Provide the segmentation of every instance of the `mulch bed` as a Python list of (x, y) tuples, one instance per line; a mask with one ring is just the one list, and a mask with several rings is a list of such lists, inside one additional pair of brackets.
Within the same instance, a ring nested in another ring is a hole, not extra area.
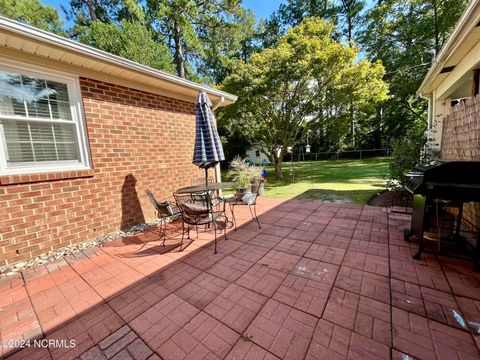
[(401, 189), (403, 190), (399, 190), (385, 191), (380, 193), (374, 196), (368, 200), (367, 204), (371, 206), (388, 207), (403, 207), (410, 208), (412, 205), (412, 195), (408, 191)]

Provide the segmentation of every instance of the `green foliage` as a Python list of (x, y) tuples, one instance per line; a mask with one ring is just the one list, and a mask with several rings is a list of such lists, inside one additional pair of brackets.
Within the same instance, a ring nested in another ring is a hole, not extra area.
[(404, 173), (411, 170), (422, 162), (422, 153), (426, 143), (425, 128), (424, 124), (416, 124), (418, 125), (408, 131), (405, 137), (398, 139), (394, 139), (392, 142), (392, 148), (393, 150), (391, 162), (389, 166), (390, 170), (390, 183), (393, 184), (399, 182), (403, 184), (404, 177)]
[(352, 106), (358, 112), (366, 111), (387, 98), (387, 87), (381, 79), (385, 71), (380, 63), (372, 63), (367, 60), (356, 62), (357, 50), (339, 43), (332, 38), (333, 25), (325, 23), (317, 18), (307, 18), (299, 25), (290, 29), (286, 34), (278, 39), (276, 45), (252, 56), (250, 62), (239, 62), (231, 75), (227, 77), (223, 85), (224, 89), (239, 95), (239, 101), (225, 110), (224, 115), (245, 133), (253, 145), (267, 149), (269, 158), (276, 167), (276, 175), (281, 177), (281, 164), (288, 147), (298, 143), (306, 126), (316, 128), (319, 123), (323, 132), (338, 132), (340, 137), (345, 131), (341, 126), (348, 118)]
[(415, 93), (424, 77), (434, 56), (438, 52), (452, 30), (465, 6), (466, 0), (457, 1), (451, 0), (440, 1), (432, 0), (389, 0), (379, 2), (368, 11), (360, 38), (363, 50), (370, 59), (381, 59), (387, 71), (385, 79), (389, 86), (392, 95), (389, 100), (385, 102), (379, 110), (377, 135), (382, 138), (384, 144), (388, 145), (392, 139), (399, 139), (416, 126), (419, 119), (426, 120), (426, 101), (416, 97)]
[(62, 34), (62, 22), (56, 9), (52, 7), (42, 5), (42, 3), (37, 0), (0, 0), (0, 14), (9, 18), (23, 22), (41, 29), (57, 33)]
[(166, 46), (160, 42), (154, 40), (154, 35), (146, 26), (139, 22), (131, 22), (126, 20), (122, 20), (119, 25), (97, 21), (91, 23), (86, 33), (80, 37), (80, 41), (95, 47), (126, 58), (155, 68), (174, 73), (173, 60)]
[(237, 156), (230, 162), (229, 167), (228, 175), (235, 183), (235, 188), (240, 189), (245, 189), (250, 188), (252, 183), (257, 180), (261, 180), (261, 168), (253, 165), (248, 164), (245, 159), (240, 158), (242, 157)]

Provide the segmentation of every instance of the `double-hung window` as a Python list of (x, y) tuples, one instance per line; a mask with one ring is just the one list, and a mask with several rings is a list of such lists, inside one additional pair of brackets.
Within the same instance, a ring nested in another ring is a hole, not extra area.
[(81, 104), (81, 97), (77, 78), (62, 75), (31, 71), (27, 67), (5, 66), (0, 64), (0, 175), (18, 174), (72, 170), (88, 169), (90, 165)]

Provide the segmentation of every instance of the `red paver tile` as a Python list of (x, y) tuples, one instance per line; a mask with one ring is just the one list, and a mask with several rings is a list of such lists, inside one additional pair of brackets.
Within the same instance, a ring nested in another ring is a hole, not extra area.
[(342, 262), (346, 251), (347, 250), (331, 246), (322, 245), (316, 244), (312, 244), (304, 256), (313, 259), (335, 264), (340, 265)]
[(283, 238), (287, 236), (288, 234), (292, 232), (292, 228), (282, 226), (282, 222), (281, 220), (276, 223), (271, 225), (275, 225), (261, 231), (261, 234), (276, 236)]
[(473, 262), (460, 259), (456, 259), (444, 257), (439, 257), (440, 262), (445, 272), (449, 284), (455, 295), (470, 298), (476, 300), (480, 300), (480, 273), (473, 272)]
[(201, 312), (186, 325), (177, 332), (158, 349), (158, 353), (162, 358), (175, 360), (180, 359), (224, 358), (240, 337), (240, 335), (227, 327), (212, 317), (202, 312)]
[(156, 350), (172, 336), (176, 333), (186, 324), (198, 314), (199, 310), (174, 294), (170, 295), (136, 318), (129, 323), (131, 327), (147, 344), (151, 349)]
[(322, 314), (326, 304), (331, 288), (331, 286), (323, 284), (315, 280), (305, 278), (290, 274), (289, 274), (274, 295), (273, 299), (300, 310), (315, 316), (320, 317)]
[(236, 331), (242, 333), (261, 309), (267, 298), (259, 294), (235, 284), (230, 284), (223, 292), (212, 301), (208, 305), (204, 310), (207, 313)]
[(297, 264), (301, 257), (297, 255), (294, 255), (279, 251), (275, 250), (270, 250), (260, 261), (259, 259), (258, 264), (267, 266), (273, 269), (282, 271), (287, 272), (291, 271)]
[(309, 347), (311, 337), (314, 331), (317, 319), (300, 311), (271, 299), (270, 299), (263, 308), (246, 331), (245, 334), (250, 337), (252, 341), (277, 356), (283, 359), (303, 359)]
[(230, 283), (220, 278), (204, 272), (199, 275), (195, 278), (175, 291), (175, 294), (200, 310), (204, 309), (209, 303), (227, 287)]
[(381, 343), (390, 347), (392, 342), (391, 335), (390, 305), (365, 297), (361, 296), (358, 306), (358, 311), (356, 319), (355, 318), (354, 332), (380, 343)]
[(316, 240), (319, 235), (319, 232), (311, 230), (303, 230), (295, 229), (286, 237), (287, 239), (312, 243)]
[(395, 278), (396, 279), (414, 284), (419, 284), (417, 273), (415, 268), (413, 260), (410, 258), (404, 259), (400, 259), (390, 258), (390, 274), (391, 278)]
[(320, 319), (315, 331), (306, 359), (308, 360), (325, 359), (334, 360), (347, 359), (372, 359), (377, 360), (390, 358), (390, 350), (388, 346), (339, 326), (324, 320)]
[(334, 324), (322, 319), (320, 319), (314, 333), (306, 358), (308, 360), (324, 360), (322, 359), (336, 360), (347, 359), (351, 335), (351, 331), (343, 327)]
[(287, 275), (286, 273), (278, 270), (272, 269), (267, 266), (256, 264), (251, 268), (242, 276), (238, 279), (235, 283), (265, 296), (270, 297), (274, 294)]
[(408, 312), (414, 313), (422, 316), (426, 316), (426, 312), (421, 293), (420, 286), (416, 284), (413, 284), (392, 278), (390, 279), (391, 283), (392, 295), (392, 305), (404, 310)]
[(417, 274), (419, 281), (419, 285), (446, 292), (450, 292), (450, 286), (448, 283), (444, 273), (438, 262), (434, 256), (426, 253), (423, 257), (422, 261), (415, 261), (415, 266)]
[(230, 231), (227, 236), (228, 236), (229, 241), (231, 239), (245, 243), (249, 242), (251, 239), (259, 235), (260, 231), (260, 229), (255, 230), (251, 230), (245, 229), (243, 226), (236, 231)]
[(230, 254), (232, 255), (230, 256), (240, 259), (255, 263), (265, 256), (270, 250), (264, 247), (251, 244), (245, 244), (239, 248)]
[(9, 360), (48, 360), (52, 359), (52, 358), (47, 348), (35, 347), (31, 346), (26, 348), (25, 348), (14, 353), (9, 356), (8, 357)]
[(148, 279), (144, 279), (134, 286), (128, 289), (108, 302), (109, 304), (120, 317), (127, 322), (132, 320), (170, 294), (170, 291), (164, 288), (158, 284)]
[(298, 240), (288, 239), (290, 238), (284, 238), (279, 244), (274, 247), (274, 250), (281, 251), (290, 254), (294, 255), (303, 256), (310, 246), (310, 243)]
[(302, 258), (297, 264), (295, 268), (291, 272), (292, 274), (303, 277), (312, 279), (323, 283), (329, 285), (333, 285), (338, 272), (339, 267), (336, 265), (324, 262), (311, 259)]
[(415, 314), (409, 313), (397, 308), (392, 308), (393, 330), (393, 344), (396, 349), (407, 354), (410, 354), (420, 359), (475, 359), (480, 356), (470, 334), (464, 331), (427, 319)]
[(227, 281), (232, 282), (236, 280), (250, 269), (254, 264), (251, 262), (228, 255), (222, 259), (215, 264), (207, 270), (208, 273), (221, 278)]
[(150, 280), (155, 283), (170, 291), (174, 291), (176, 290), (190, 281), (201, 273), (201, 271), (187, 264), (180, 262), (176, 262), (176, 263), (150, 277)]
[(389, 276), (389, 269), (388, 258), (380, 256), (368, 254), (363, 252), (358, 251), (348, 250), (344, 258), (343, 265), (351, 267), (360, 270), (366, 271), (380, 275)]
[(474, 336), (477, 337), (480, 335), (480, 301), (462, 297), (456, 297), (456, 302), (457, 302), (464, 317), (464, 319), (467, 325), (471, 330)]
[[(297, 224), (296, 230), (312, 232), (316, 233), (317, 235), (323, 231), (326, 227), (326, 225), (317, 223), (311, 222), (306, 219), (303, 221), (298, 225)], [(304, 238), (303, 241), (309, 241)], [(292, 233), (288, 234), (292, 236)]]
[(280, 359), (267, 351), (263, 349), (254, 343), (248, 340), (244, 339), (239, 339), (231, 351), (226, 358), (226, 360), (280, 360)]
[(125, 323), (106, 305), (101, 305), (70, 322), (62, 326), (47, 336), (46, 341), (51, 340), (63, 341), (64, 343), (69, 345), (71, 341), (75, 341), (75, 346), (50, 346), (49, 350), (53, 359), (71, 359), (76, 358), (122, 327)]
[(360, 296), (356, 294), (340, 289), (333, 287), (324, 312), (322, 318), (336, 324), (352, 330), (354, 329)]
[(463, 317), (463, 315), (457, 304), (453, 295), (452, 294), (424, 287), (421, 287), (421, 291), (425, 306), (427, 318), (441, 322), (466, 330), (468, 329), (467, 325)]
[(418, 359), (410, 355), (399, 351), (395, 349), (393, 349), (392, 352), (392, 360), (416, 360)]
[[(368, 254), (380, 256), (386, 258), (388, 257), (389, 248), (387, 244), (383, 244), (375, 242), (359, 240), (356, 234), (350, 243), (349, 249), (360, 252), (364, 252)], [(369, 234), (368, 238), (371, 236)]]
[(278, 236), (271, 235), (264, 233), (263, 233), (256, 236), (249, 241), (250, 244), (261, 246), (266, 248), (271, 249), (277, 245), (282, 239), (282, 237)]
[(195, 251), (190, 255), (182, 259), (181, 261), (189, 265), (202, 271), (206, 270), (223, 258), (226, 254), (219, 251), (216, 255), (210, 248), (204, 248)]
[(335, 287), (336, 287), (352, 292), (389, 304), (390, 302), (390, 289), (388, 279), (387, 277), (355, 269), (345, 266), (341, 266), (335, 282)]

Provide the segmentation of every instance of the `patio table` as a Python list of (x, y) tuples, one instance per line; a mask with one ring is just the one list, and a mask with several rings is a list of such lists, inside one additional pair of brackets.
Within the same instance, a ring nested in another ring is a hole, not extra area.
[(183, 194), (191, 193), (208, 192), (212, 191), (223, 190), (233, 188), (235, 183), (233, 182), (216, 182), (218, 183), (214, 183), (207, 185), (197, 185), (185, 187), (176, 190), (176, 193)]

